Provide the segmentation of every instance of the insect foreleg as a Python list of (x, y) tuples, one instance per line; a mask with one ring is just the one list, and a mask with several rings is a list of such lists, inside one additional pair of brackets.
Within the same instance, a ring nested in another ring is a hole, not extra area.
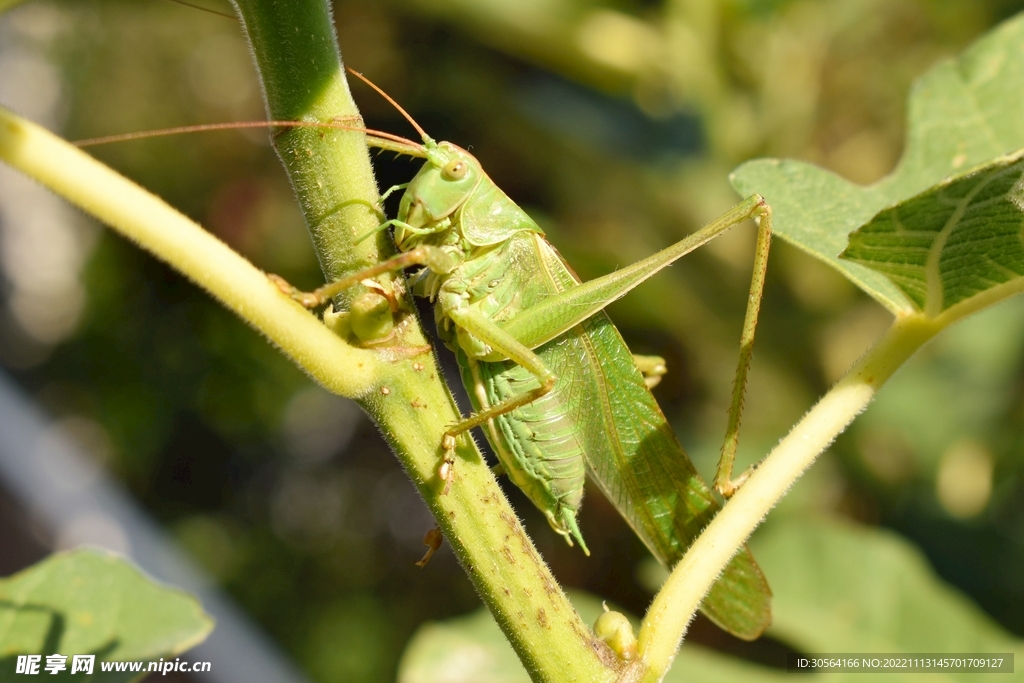
[[(428, 235), (450, 227), (450, 220), (438, 221), (428, 228), (418, 228), (398, 219), (391, 219), (382, 223), (374, 229), (357, 238), (354, 243), (358, 244), (362, 242), (376, 234), (393, 227), (399, 227), (409, 233), (419, 235)], [(404, 186), (396, 186), (389, 189), (385, 194), (385, 196), (394, 190)], [(383, 196), (380, 201), (383, 201)]]
[(424, 266), (434, 271), (443, 273), (450, 272), (454, 265), (453, 259), (441, 249), (430, 245), (421, 245), (411, 250), (397, 255), (380, 263), (327, 284), (311, 292), (302, 292), (278, 276), (272, 274), (268, 276), (281, 290), (307, 308), (315, 308), (325, 304), (336, 295), (366, 279), (388, 272), (393, 272), (417, 265)]

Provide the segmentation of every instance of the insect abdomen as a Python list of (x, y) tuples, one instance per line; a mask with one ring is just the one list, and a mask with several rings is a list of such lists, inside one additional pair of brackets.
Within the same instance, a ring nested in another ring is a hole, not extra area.
[[(586, 473), (582, 442), (565, 401), (565, 385), (560, 381), (550, 393), (527, 405), (495, 418), (487, 427), (489, 439), (509, 477), (548, 518), (555, 530), (564, 535), (578, 536), (575, 520), (582, 498)], [(536, 387), (538, 382), (528, 371), (512, 362), (482, 363), (459, 358), (469, 366), (463, 377), (476, 409), (492, 405)], [(538, 351), (542, 358), (546, 355), (543, 348)]]

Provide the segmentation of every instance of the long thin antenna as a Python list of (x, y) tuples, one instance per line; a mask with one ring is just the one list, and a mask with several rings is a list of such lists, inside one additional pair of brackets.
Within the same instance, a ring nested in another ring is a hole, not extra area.
[(73, 143), (80, 148), (105, 144), (166, 136), (188, 133), (273, 127), (294, 128), (300, 127), (329, 129), (362, 132), (368, 135), (406, 145), (422, 153), (423, 145), (405, 138), (386, 132), (335, 122), (288, 121), (255, 121), (193, 125), (151, 131), (120, 134), (80, 140)]
[(413, 118), (410, 114), (382, 89), (375, 84), (362, 74), (350, 68), (346, 67), (347, 71), (368, 85), (389, 102), (416, 130), (420, 134), (424, 141), (431, 139), (424, 130)]
[(190, 8), (232, 20), (237, 22), (237, 17), (217, 10), (188, 2), (185, 0), (165, 0), (166, 2)]

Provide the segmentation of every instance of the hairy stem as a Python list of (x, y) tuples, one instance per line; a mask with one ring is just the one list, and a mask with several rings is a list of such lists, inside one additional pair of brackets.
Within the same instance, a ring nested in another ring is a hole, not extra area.
[(131, 182), (66, 141), (0, 107), (0, 159), (56, 192), (180, 271), (263, 334), (322, 385), (339, 394), (353, 396), (365, 394), (373, 385), (373, 375), (381, 364), (372, 352), (352, 347), (331, 332), (306, 310), (280, 293), (262, 271), (159, 198)]
[[(394, 251), (384, 235), (356, 244), (356, 239), (375, 230), (380, 223), (377, 188), (364, 135), (358, 132), (315, 128), (291, 128), (277, 132), (272, 142), (289, 176), (303, 210), (318, 258), (328, 280), (338, 279), (346, 273), (373, 265)], [(325, 122), (339, 119), (359, 126), (359, 112), (348, 88), (327, 2), (266, 2), (259, 0), (238, 0), (234, 2), (249, 42), (262, 85), (269, 120), (292, 120)], [(355, 291), (342, 293), (342, 297), (354, 296)]]
[(881, 386), (913, 353), (943, 328), (942, 324), (916, 314), (897, 319), (875, 347), (858, 362), (843, 379), (818, 402), (764, 460), (690, 548), (675, 568), (648, 610), (639, 633), (639, 654), (649, 667), (640, 680), (658, 682), (670, 666), (686, 630), (702, 599), (728, 562), (768, 512), (812, 463), (872, 400)]
[(525, 534), (490, 471), (471, 442), (460, 447), (455, 483), (449, 495), (443, 497), (436, 473), (444, 430), (458, 419), (446, 386), (439, 380), (432, 358), (426, 355), (396, 361), (379, 352), (352, 347), (270, 283), (265, 274), (206, 231), (155, 196), (44, 129), (0, 108), (0, 159), (37, 180), (186, 275), (263, 334), (320, 384), (339, 394), (357, 399), (373, 415), (438, 519), (439, 524), (481, 594), (536, 681), (611, 680), (614, 674), (601, 663), (592, 645), (590, 631), (572, 607)]
[[(535, 681), (600, 681), (615, 678), (598, 656), (590, 629), (582, 622), (531, 543), (471, 438), (462, 438), (449, 495), (438, 475), (444, 431), (459, 420), (459, 414), (433, 358), (421, 350), (428, 344), (405, 297), (394, 347), (381, 354), (386, 361), (376, 375), (374, 388), (356, 399), (375, 421), (432, 510), (443, 533)], [(378, 262), (393, 250), (387, 233), (378, 233), (378, 242), (357, 239), (376, 229), (382, 219), (377, 212), (378, 196), (364, 139), (358, 133), (295, 129), (276, 136), (275, 145), (293, 183), (327, 278), (331, 279)], [(283, 3), (272, 0), (235, 0), (259, 69), (270, 118), (325, 120), (359, 116), (347, 85), (326, 0)]]

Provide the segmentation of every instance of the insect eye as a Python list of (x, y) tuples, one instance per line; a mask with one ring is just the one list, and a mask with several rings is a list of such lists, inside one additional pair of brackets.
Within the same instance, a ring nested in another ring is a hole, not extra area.
[(469, 169), (468, 164), (461, 160), (457, 159), (453, 159), (444, 166), (442, 173), (445, 178), (451, 180), (462, 180), (467, 174)]

